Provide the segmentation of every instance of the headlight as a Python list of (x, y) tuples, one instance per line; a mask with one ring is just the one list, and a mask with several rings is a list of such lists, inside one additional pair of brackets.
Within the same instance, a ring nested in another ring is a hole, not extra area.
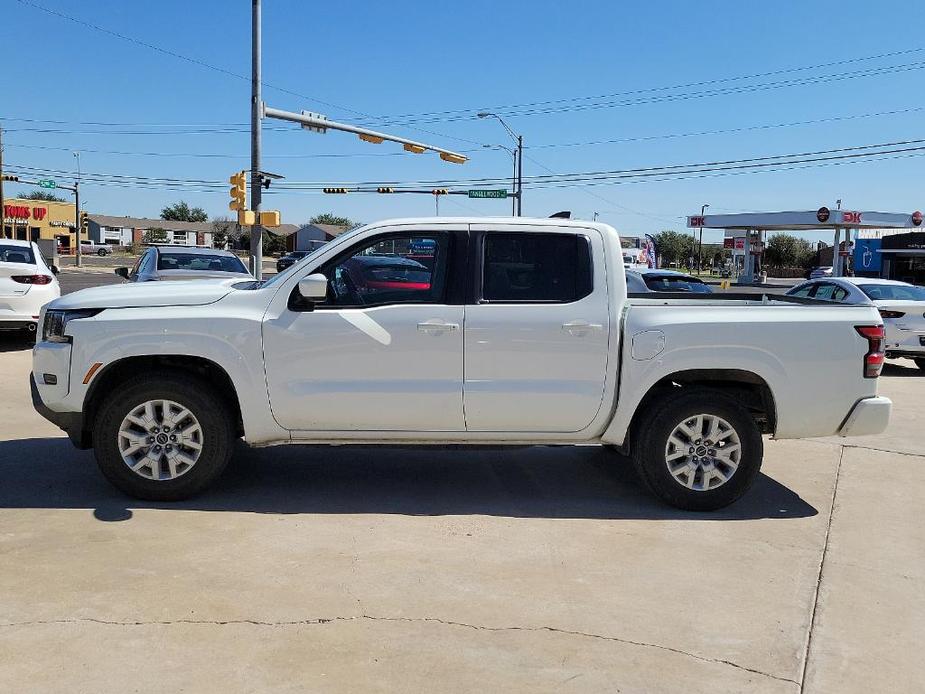
[(65, 310), (61, 310), (51, 309), (46, 311), (43, 325), (42, 340), (52, 342), (71, 342), (70, 336), (65, 335), (66, 326), (71, 320), (91, 317), (99, 313), (103, 309)]

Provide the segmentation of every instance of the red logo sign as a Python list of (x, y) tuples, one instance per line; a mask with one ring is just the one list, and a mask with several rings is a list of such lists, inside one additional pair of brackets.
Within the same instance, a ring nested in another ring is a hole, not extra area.
[(733, 238), (725, 238), (723, 242), (723, 245), (724, 249), (733, 249), (734, 247), (734, 243), (735, 239)]
[(739, 237), (734, 239), (735, 245), (735, 250), (745, 250), (745, 237)]
[(33, 207), (32, 210), (32, 215), (35, 220), (40, 221), (44, 219), (47, 213), (47, 208)]
[(862, 212), (855, 212), (845, 211), (842, 215), (842, 222), (850, 224), (860, 224), (862, 220)]
[(27, 206), (13, 205), (4, 205), (3, 210), (4, 217), (8, 217), (16, 219), (28, 219), (33, 218), (38, 221), (43, 220), (47, 214), (47, 208), (36, 207), (30, 208)]
[(688, 218), (688, 227), (701, 227), (705, 225), (705, 216), (692, 216)]
[(820, 223), (824, 223), (828, 221), (830, 216), (830, 210), (826, 207), (823, 206), (818, 209), (816, 215), (817, 219)]
[(912, 214), (911, 219), (913, 225), (917, 226), (921, 225), (923, 219), (923, 215), (921, 211), (916, 211)]

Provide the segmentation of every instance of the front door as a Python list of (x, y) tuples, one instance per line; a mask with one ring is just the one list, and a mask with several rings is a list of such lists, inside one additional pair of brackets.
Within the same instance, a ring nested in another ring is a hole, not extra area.
[[(317, 431), (463, 431), (465, 427), (462, 413), (463, 303), (448, 303), (456, 241), (450, 232), (404, 234), (399, 232), (368, 237), (316, 270), (329, 276), (328, 299), (311, 307), (301, 305), (295, 288), (286, 309), (265, 319), (263, 329), (268, 388), (273, 415), (280, 425), (308, 438)], [(430, 248), (427, 258), (420, 256), (420, 248)]]
[(536, 432), (565, 433), (582, 431), (590, 425), (601, 407), (607, 374), (610, 321), (605, 267), (591, 258), (604, 259), (602, 236), (595, 229), (579, 229), (538, 227), (535, 234), (525, 230), (507, 232), (493, 225), (472, 225), (481, 269), (474, 303), (466, 308), (464, 404), (467, 430), (475, 432)]

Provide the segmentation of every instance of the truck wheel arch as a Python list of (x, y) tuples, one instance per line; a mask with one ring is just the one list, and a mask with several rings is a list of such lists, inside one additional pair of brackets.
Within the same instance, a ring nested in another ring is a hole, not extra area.
[(189, 355), (127, 356), (105, 366), (92, 381), (85, 397), (83, 409), (84, 415), (82, 438), (83, 447), (92, 447), (92, 437), (93, 425), (103, 398), (125, 378), (149, 371), (168, 369), (185, 371), (202, 377), (216, 389), (229, 404), (234, 414), (235, 421), (233, 427), (236, 436), (243, 436), (243, 423), (238, 395), (233, 383), (226, 370), (214, 361), (201, 357)]
[(645, 419), (646, 413), (657, 400), (670, 395), (675, 390), (698, 388), (717, 390), (734, 396), (749, 410), (763, 434), (774, 434), (777, 423), (777, 412), (772, 390), (762, 377), (752, 372), (738, 369), (696, 369), (676, 372), (665, 376), (651, 386), (640, 401), (630, 422), (621, 450), (627, 451), (631, 450), (634, 434)]

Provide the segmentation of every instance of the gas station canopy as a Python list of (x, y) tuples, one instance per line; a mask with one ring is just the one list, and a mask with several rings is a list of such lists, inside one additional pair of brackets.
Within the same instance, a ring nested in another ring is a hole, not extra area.
[(798, 231), (829, 230), (849, 228), (853, 229), (920, 228), (923, 220), (922, 213), (918, 211), (904, 214), (867, 211), (830, 210), (824, 206), (815, 211), (798, 211), (764, 212), (697, 216), (689, 216), (687, 226), (691, 228), (734, 229), (761, 231), (791, 230)]
[[(764, 246), (764, 233), (770, 231), (834, 231), (833, 250), (833, 276), (840, 276), (847, 268), (847, 250), (835, 252), (840, 248), (847, 248), (850, 243), (850, 233), (852, 229), (919, 229), (923, 222), (923, 214), (919, 211), (908, 213), (889, 213), (873, 211), (831, 210), (825, 206), (813, 211), (758, 212), (717, 215), (692, 215), (687, 218), (687, 228), (738, 230), (745, 232), (742, 247), (745, 251), (745, 273), (740, 280), (750, 284), (755, 278), (755, 266)], [(842, 231), (845, 235), (845, 245), (841, 243)]]

